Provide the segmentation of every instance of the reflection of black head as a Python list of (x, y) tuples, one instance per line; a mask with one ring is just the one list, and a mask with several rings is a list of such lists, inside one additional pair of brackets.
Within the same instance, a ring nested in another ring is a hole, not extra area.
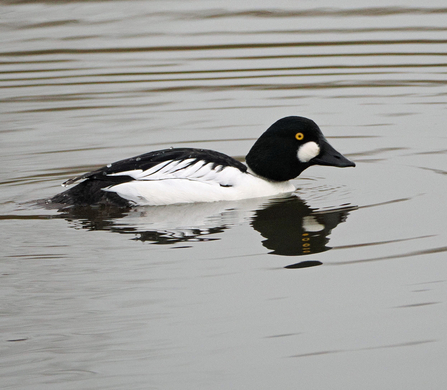
[(330, 233), (332, 229), (345, 220), (348, 213), (346, 210), (335, 210), (322, 213), (316, 213), (311, 209), (299, 198), (295, 197), (272, 203), (264, 209), (256, 211), (255, 216), (251, 224), (265, 239), (262, 244), (267, 248), (272, 250), (271, 254), (295, 256), (322, 252), (331, 249), (325, 245), (329, 242), (327, 237)]

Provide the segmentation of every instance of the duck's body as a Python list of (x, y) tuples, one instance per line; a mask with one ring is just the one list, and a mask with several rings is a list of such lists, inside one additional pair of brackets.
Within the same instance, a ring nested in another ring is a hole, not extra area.
[(306, 168), (314, 164), (344, 167), (356, 165), (344, 157), (329, 145), (318, 127), (313, 121), (300, 117), (287, 117), (276, 122), (259, 138), (248, 154), (246, 160), (248, 166), (222, 153), (204, 149), (180, 148), (160, 150), (117, 162), (65, 182), (65, 186), (80, 180), (84, 180), (74, 187), (52, 198), (53, 203), (71, 205), (113, 204), (119, 206), (142, 205), (163, 205), (181, 203), (208, 202), (227, 200), (236, 200), (274, 195), (294, 191), (295, 187), (289, 180), (295, 178)]

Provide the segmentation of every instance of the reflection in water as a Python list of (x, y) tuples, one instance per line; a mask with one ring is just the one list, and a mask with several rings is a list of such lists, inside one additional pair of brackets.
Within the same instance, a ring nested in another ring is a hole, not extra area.
[(324, 264), (323, 263), (319, 261), (303, 261), (298, 263), (289, 265), (283, 268), (290, 269), (307, 268), (317, 266)]
[(327, 237), (338, 224), (345, 221), (348, 213), (352, 208), (346, 209), (346, 208), (331, 210), (323, 212), (316, 212), (307, 206), (301, 199), (295, 197), (279, 203), (272, 203), (267, 207), (256, 212), (252, 222), (253, 228), (261, 233), (262, 236), (267, 239), (262, 242), (266, 248), (272, 250), (271, 254), (290, 256), (304, 255), (322, 252), (332, 248), (326, 246), (329, 240)]
[[(298, 256), (318, 253), (328, 250), (328, 236), (338, 224), (345, 221), (353, 206), (321, 212), (312, 209), (296, 195), (267, 201), (263, 199), (250, 199), (238, 202), (221, 202), (150, 207), (140, 207), (128, 209), (83, 207), (63, 208), (59, 216), (70, 222), (73, 227), (91, 230), (106, 230), (117, 233), (132, 235), (134, 240), (159, 244), (170, 244), (218, 240), (215, 234), (222, 233), (233, 226), (241, 224), (245, 221), (250, 221), (250, 225), (265, 238), (262, 243), (265, 248), (271, 250), (270, 254), (289, 256)], [(297, 268), (314, 265), (312, 261), (298, 266), (289, 266), (289, 268)]]

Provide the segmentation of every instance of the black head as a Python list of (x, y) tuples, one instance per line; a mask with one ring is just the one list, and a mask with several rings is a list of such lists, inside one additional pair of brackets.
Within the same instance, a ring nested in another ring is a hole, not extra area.
[(289, 116), (281, 119), (274, 123), (255, 143), (246, 157), (246, 161), (251, 170), (258, 175), (274, 181), (286, 181), (294, 178), (311, 165), (324, 165), (340, 167), (352, 167), (356, 165), (336, 151), (327, 141), (315, 122), (307, 118), (296, 116)]

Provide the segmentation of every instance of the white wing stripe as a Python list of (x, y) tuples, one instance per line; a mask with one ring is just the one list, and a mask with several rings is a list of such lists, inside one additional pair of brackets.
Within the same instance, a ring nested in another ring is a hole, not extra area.
[(194, 158), (183, 160), (172, 160), (163, 162), (144, 171), (140, 169), (132, 170), (109, 174), (108, 176), (129, 176), (138, 181), (150, 181), (172, 179), (180, 179), (195, 180), (210, 184), (217, 185), (231, 186), (236, 184), (235, 179), (239, 177), (242, 172), (236, 167), (218, 165), (213, 167), (214, 163), (201, 160), (195, 162)]
[(193, 159), (188, 159), (186, 160), (179, 161), (177, 162), (179, 163), (172, 167), (174, 168), (175, 166), (175, 170), (173, 172), (180, 170), (189, 165), (195, 160)]
[(138, 177), (143, 171), (140, 169), (136, 170), (132, 170), (119, 172), (115, 173), (107, 174), (107, 176), (129, 176), (135, 179), (138, 179)]
[(149, 175), (160, 172), (174, 162), (171, 160), (166, 162), (160, 163), (156, 165), (151, 168), (144, 171), (142, 171), (142, 175), (147, 176), (145, 175)]
[(190, 166), (180, 171), (174, 172), (176, 177), (180, 177), (191, 178), (198, 177), (202, 176), (199, 173), (204, 166), (206, 165), (205, 161), (201, 160)]

